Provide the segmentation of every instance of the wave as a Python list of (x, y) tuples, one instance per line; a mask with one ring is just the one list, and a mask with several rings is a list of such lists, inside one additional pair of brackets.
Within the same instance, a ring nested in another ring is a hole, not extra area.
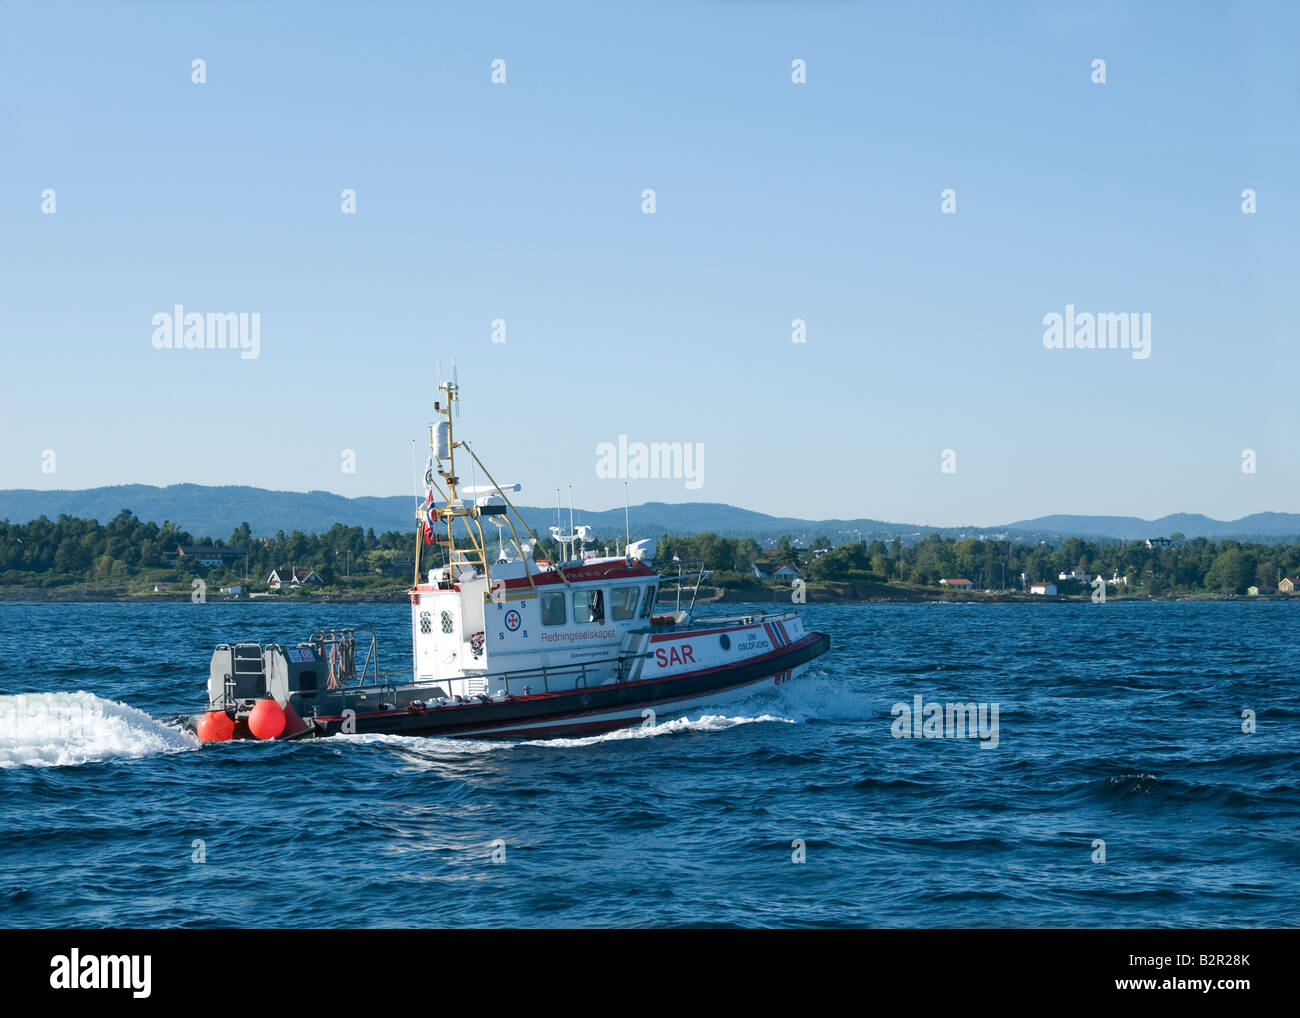
[[(1183, 805), (1241, 807), (1256, 799), (1261, 793), (1256, 783), (1211, 783), (1175, 777), (1161, 777), (1145, 771), (1133, 771), (1077, 783), (1070, 791), (1085, 798), (1115, 803), (1125, 801), (1134, 803), (1146, 800), (1159, 801), (1166, 806)], [(1280, 790), (1289, 796), (1290, 788), (1284, 785)]]
[(823, 675), (808, 675), (777, 687), (770, 687), (754, 694), (742, 701), (742, 705), (761, 705), (778, 710), (783, 719), (795, 722), (841, 720), (861, 720), (875, 716), (872, 698), (849, 685), (849, 679)]
[(102, 699), (88, 692), (0, 695), (0, 769), (27, 766), (72, 766), (112, 759), (129, 759), (197, 749), (200, 743), (185, 731), (162, 724), (127, 704)]
[(649, 727), (638, 725), (584, 737), (517, 740), (495, 740), (377, 734), (336, 735), (319, 743), (346, 743), (356, 745), (379, 743), (414, 751), (425, 756), (470, 755), (513, 749), (524, 746), (557, 749), (598, 745), (602, 743), (651, 738), (691, 731), (704, 732), (719, 731), (750, 723), (774, 723), (796, 724), (794, 720), (769, 714), (754, 716), (706, 715), (693, 719), (686, 717), (661, 722)]
[(769, 714), (763, 714), (758, 716), (743, 716), (703, 715), (696, 719), (684, 717), (658, 723), (652, 726), (624, 728), (594, 736), (568, 739), (531, 740), (522, 745), (556, 747), (574, 747), (592, 745), (606, 742), (658, 737), (688, 731), (716, 732), (750, 723), (775, 723), (796, 724), (794, 720)]
[(711, 713), (673, 718), (648, 727), (639, 724), (589, 736), (570, 738), (524, 739), (477, 739), (379, 734), (335, 735), (325, 742), (345, 742), (353, 745), (384, 744), (411, 750), (426, 756), (473, 755), (520, 747), (569, 748), (657, 737), (685, 732), (716, 732), (751, 723), (797, 724), (810, 720), (838, 718), (858, 719), (873, 716), (869, 698), (847, 688), (844, 680), (811, 675), (777, 688), (756, 692), (731, 706), (742, 711), (736, 714)]

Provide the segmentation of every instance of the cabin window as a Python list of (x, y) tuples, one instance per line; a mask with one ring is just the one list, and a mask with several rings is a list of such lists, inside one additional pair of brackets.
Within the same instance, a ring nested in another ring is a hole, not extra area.
[(641, 618), (648, 618), (652, 615), (655, 603), (656, 585), (651, 585), (646, 588), (646, 594), (643, 603), (641, 613)]
[(541, 622), (546, 626), (563, 625), (566, 621), (565, 594), (561, 591), (540, 594)]
[(599, 590), (575, 590), (573, 594), (574, 618), (575, 623), (588, 623), (592, 622), (603, 623), (605, 619), (603, 591)]
[(621, 621), (633, 618), (636, 612), (637, 602), (640, 591), (638, 587), (629, 586), (620, 588), (615, 588), (610, 591), (610, 598), (612, 617), (614, 621)]

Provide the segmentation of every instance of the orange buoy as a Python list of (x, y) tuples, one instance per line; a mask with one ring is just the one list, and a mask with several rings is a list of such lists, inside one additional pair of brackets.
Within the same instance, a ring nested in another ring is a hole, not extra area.
[(274, 699), (263, 699), (256, 704), (248, 716), (248, 725), (253, 735), (259, 739), (273, 739), (279, 736), (284, 730), (286, 723), (286, 717), (284, 711)]
[(235, 724), (224, 711), (210, 711), (197, 724), (196, 729), (198, 738), (203, 742), (218, 742), (230, 740), (234, 732)]

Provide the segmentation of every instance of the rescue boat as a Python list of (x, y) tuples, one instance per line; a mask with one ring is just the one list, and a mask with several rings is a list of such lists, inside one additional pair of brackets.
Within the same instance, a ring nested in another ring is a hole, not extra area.
[[(829, 636), (806, 629), (796, 610), (696, 619), (695, 601), (705, 572), (661, 576), (655, 568), (655, 540), (629, 542), (620, 556), (586, 550), (595, 537), (586, 526), (550, 527), (561, 553), (553, 559), (535, 557), (541, 541), (508, 498), (519, 485), (499, 485), (468, 443), (453, 438), (453, 413), (460, 395), (457, 382), (441, 383), (425, 476), (426, 497), (417, 515), (415, 569), (410, 595), (413, 667), (407, 672), (380, 671), (378, 640), (372, 628), (356, 626), (317, 630), (294, 644), (221, 643), (210, 661), (207, 710), (186, 720), (201, 740), (309, 738), (367, 733), (500, 739), (527, 739), (594, 734), (745, 696), (758, 689), (791, 681), (829, 649)], [(490, 482), (484, 487), (461, 487), (455, 463), (461, 449)], [(497, 525), (499, 549), (490, 554), (483, 522)], [(675, 582), (677, 594), (673, 608), (657, 606), (661, 596)], [(696, 582), (687, 608), (681, 606), (685, 578)]]

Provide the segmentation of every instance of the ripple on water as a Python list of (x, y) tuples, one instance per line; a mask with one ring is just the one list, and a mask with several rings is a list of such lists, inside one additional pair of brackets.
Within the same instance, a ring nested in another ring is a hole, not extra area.
[[(200, 746), (162, 718), (200, 706), (211, 645), (233, 639), (295, 639), (323, 622), (320, 605), (225, 605), (199, 616), (182, 605), (0, 605), (0, 631), (10, 634), (0, 718), (0, 906), (11, 925), (604, 926), (1219, 926), (1300, 924), (1292, 883), (1300, 809), (1300, 695), (1287, 677), (1298, 606), (1270, 605), (803, 605), (808, 624), (831, 633), (833, 650), (804, 678), (730, 705), (659, 718), (657, 725), (577, 739), (515, 743), (356, 735), (311, 743)], [(891, 704), (924, 700), (999, 703), (1000, 739), (992, 751), (971, 740), (893, 738)], [(343, 615), (379, 630), (381, 647), (409, 647), (409, 616), (401, 605), (348, 606)], [(256, 875), (241, 894), (212, 895), (213, 880), (234, 881)], [(1109, 847), (1105, 866), (1091, 863), (1097, 838)], [(192, 862), (196, 840), (205, 846), (206, 862)]]

